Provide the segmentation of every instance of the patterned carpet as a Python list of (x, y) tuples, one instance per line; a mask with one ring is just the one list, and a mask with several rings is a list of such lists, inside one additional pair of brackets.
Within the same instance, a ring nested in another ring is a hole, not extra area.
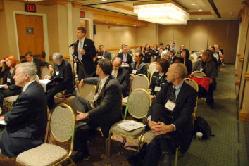
[[(234, 66), (230, 65), (221, 68), (217, 82), (217, 89), (215, 93), (215, 108), (211, 109), (207, 107), (204, 100), (200, 99), (198, 102), (198, 116), (204, 117), (209, 123), (215, 136), (206, 141), (198, 140), (194, 140), (189, 150), (183, 158), (179, 159), (178, 166), (248, 166), (249, 164), (248, 160), (249, 142), (249, 124), (244, 123), (237, 121), (237, 111), (234, 89)], [(98, 137), (89, 143), (91, 156), (89, 161), (83, 161), (78, 165), (87, 166), (102, 166), (106, 165), (107, 161), (104, 156), (105, 150), (105, 143), (102, 137)], [(132, 152), (123, 149), (119, 143), (115, 143), (112, 147), (111, 165), (116, 166), (128, 166), (126, 159)]]

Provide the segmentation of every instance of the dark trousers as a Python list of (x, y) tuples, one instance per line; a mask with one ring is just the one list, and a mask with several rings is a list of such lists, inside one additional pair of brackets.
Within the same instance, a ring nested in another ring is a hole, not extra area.
[(21, 90), (17, 89), (18, 90), (8, 90), (10, 89), (2, 90), (0, 88), (0, 107), (2, 107), (3, 103), (5, 97), (14, 96), (20, 94)]
[(84, 64), (79, 62), (77, 64), (77, 71), (78, 79), (79, 81), (83, 79), (87, 76), (84, 66)]
[(143, 166), (157, 166), (164, 154), (171, 155), (173, 155), (175, 152), (177, 146), (174, 140), (175, 139), (171, 137), (173, 136), (167, 135), (158, 135), (160, 136), (156, 136), (145, 148), (145, 153), (143, 162)]
[(200, 98), (203, 97), (207, 98), (206, 99), (206, 103), (210, 105), (212, 105), (214, 102), (214, 97), (213, 99), (214, 92), (216, 85), (215, 81), (214, 83), (210, 84), (207, 92), (206, 89), (202, 88), (204, 87), (199, 86), (199, 90), (198, 95)]
[(46, 95), (47, 93), (46, 97), (47, 95), (47, 103), (49, 107), (49, 108), (53, 108), (54, 104), (55, 104), (54, 101), (54, 96), (58, 93), (63, 91), (64, 89), (65, 91), (65, 87), (60, 85), (55, 85), (57, 86), (51, 87), (48, 91), (47, 89)]

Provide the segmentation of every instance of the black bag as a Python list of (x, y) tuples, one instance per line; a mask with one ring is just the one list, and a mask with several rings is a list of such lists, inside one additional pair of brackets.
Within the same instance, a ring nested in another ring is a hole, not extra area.
[(212, 133), (211, 128), (207, 121), (203, 118), (198, 116), (194, 122), (194, 130), (195, 134), (197, 132), (201, 132), (203, 134), (202, 139), (206, 140), (207, 139), (211, 136), (215, 136)]

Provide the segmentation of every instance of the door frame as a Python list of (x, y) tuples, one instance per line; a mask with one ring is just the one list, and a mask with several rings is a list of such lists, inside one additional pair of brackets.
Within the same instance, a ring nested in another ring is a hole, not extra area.
[(48, 63), (49, 59), (49, 47), (48, 32), (47, 19), (47, 15), (42, 13), (32, 13), (21, 11), (14, 11), (13, 14), (15, 34), (16, 43), (16, 47), (18, 51), (18, 58), (20, 61), (20, 52), (18, 42), (19, 42), (18, 39), (18, 33), (16, 19), (16, 14), (29, 15), (38, 16), (42, 16), (43, 25), (44, 39), (44, 50), (46, 53), (46, 60)]

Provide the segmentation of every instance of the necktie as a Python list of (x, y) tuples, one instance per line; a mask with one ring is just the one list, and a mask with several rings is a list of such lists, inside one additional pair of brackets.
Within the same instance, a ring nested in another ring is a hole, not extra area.
[(127, 60), (127, 54), (123, 54), (123, 62), (125, 62), (126, 64)]
[(82, 41), (79, 42), (78, 54), (78, 58), (81, 62), (82, 59), (82, 55), (80, 53), (80, 49), (84, 48), (82, 46)]

